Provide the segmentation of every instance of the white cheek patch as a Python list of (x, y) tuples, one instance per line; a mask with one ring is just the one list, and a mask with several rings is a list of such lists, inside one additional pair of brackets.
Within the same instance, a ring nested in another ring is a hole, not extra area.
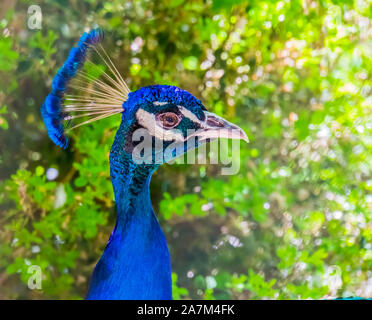
[(168, 102), (155, 101), (154, 100), (153, 105), (160, 106), (168, 104)]
[(167, 130), (163, 128), (158, 124), (154, 115), (140, 108), (136, 113), (136, 117), (139, 124), (144, 128), (148, 130), (149, 134), (161, 140), (166, 141), (171, 141), (173, 140), (181, 142), (185, 141), (182, 131), (175, 129)]

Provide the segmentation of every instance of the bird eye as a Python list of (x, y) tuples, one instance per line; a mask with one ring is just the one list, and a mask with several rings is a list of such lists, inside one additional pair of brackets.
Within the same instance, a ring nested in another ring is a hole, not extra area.
[(170, 112), (166, 112), (157, 115), (157, 120), (164, 128), (169, 129), (175, 127), (180, 121), (180, 119), (177, 114)]

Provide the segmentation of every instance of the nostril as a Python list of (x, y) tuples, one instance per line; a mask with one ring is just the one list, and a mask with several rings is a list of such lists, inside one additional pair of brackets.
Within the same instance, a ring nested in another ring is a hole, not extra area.
[(209, 126), (218, 127), (224, 127), (224, 125), (219, 119), (212, 117), (208, 117), (206, 122)]

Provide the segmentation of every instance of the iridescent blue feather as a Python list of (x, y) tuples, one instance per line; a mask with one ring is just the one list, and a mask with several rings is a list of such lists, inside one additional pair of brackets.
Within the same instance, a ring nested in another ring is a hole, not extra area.
[(88, 33), (84, 33), (79, 40), (78, 45), (70, 50), (69, 55), (63, 66), (59, 69), (52, 82), (52, 89), (50, 93), (46, 98), (41, 108), (41, 114), (50, 138), (55, 144), (65, 149), (68, 145), (68, 139), (65, 133), (65, 128), (63, 123), (65, 114), (62, 110), (62, 105), (65, 92), (68, 84), (76, 75), (77, 71), (82, 68), (86, 59), (87, 53), (90, 46), (94, 46), (98, 44), (102, 41), (104, 36), (101, 29), (94, 29)]

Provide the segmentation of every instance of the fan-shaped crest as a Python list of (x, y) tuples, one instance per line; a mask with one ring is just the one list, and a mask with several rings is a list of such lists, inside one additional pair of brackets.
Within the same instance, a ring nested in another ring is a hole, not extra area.
[(71, 49), (68, 57), (63, 66), (59, 69), (52, 82), (52, 89), (50, 93), (46, 98), (41, 108), (41, 113), (48, 132), (49, 136), (54, 143), (63, 148), (68, 147), (68, 139), (66, 132), (82, 125), (114, 115), (123, 112), (123, 104), (127, 99), (130, 91), (117, 69), (101, 44), (104, 37), (102, 29), (94, 29), (88, 33), (84, 33), (80, 39), (77, 46)]

